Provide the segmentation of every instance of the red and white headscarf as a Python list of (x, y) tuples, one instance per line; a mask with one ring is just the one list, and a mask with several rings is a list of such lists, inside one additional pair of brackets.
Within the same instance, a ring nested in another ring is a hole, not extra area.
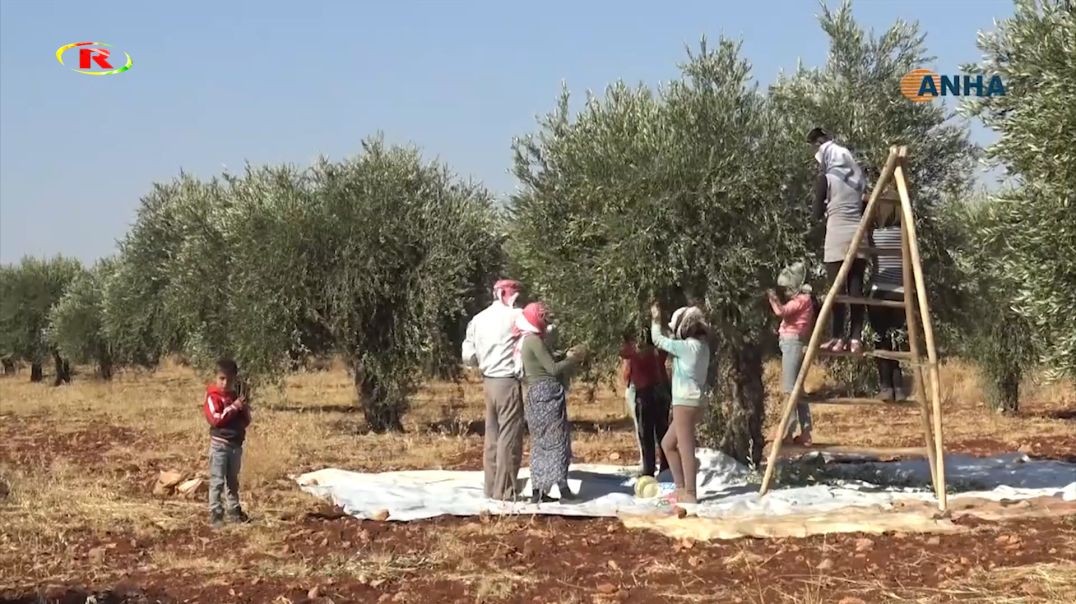
[(521, 285), (518, 281), (507, 279), (502, 279), (495, 283), (493, 289), (495, 300), (508, 307), (513, 307), (520, 293)]
[(545, 305), (539, 302), (535, 302), (527, 305), (517, 319), (513, 329), (513, 334), (516, 338), (513, 358), (516, 375), (522, 378), (523, 372), (521, 349), (524, 337), (528, 334), (533, 334), (541, 337), (545, 335), (548, 329), (548, 311)]

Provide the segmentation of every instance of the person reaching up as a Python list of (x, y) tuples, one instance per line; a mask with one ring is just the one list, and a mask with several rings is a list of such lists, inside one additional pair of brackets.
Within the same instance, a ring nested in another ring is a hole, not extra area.
[(710, 354), (708, 339), (709, 330), (703, 311), (697, 307), (683, 307), (674, 312), (667, 328), (663, 325), (663, 314), (660, 306), (656, 304), (651, 307), (651, 336), (655, 347), (668, 353), (672, 358), (672, 423), (662, 440), (661, 445), (673, 476), (676, 490), (670, 499), (683, 503), (697, 503), (697, 464), (695, 455), (696, 439), (696, 426), (706, 399), (706, 388)]
[[(794, 388), (799, 374), (804, 356), (804, 349), (811, 334), (814, 318), (814, 305), (811, 294), (811, 287), (804, 283), (805, 269), (803, 263), (797, 263), (781, 271), (778, 280), (778, 285), (782, 291), (780, 295), (772, 289), (768, 291), (769, 303), (775, 315), (781, 318), (779, 329), (779, 343), (782, 355), (782, 394), (789, 395)], [(784, 440), (807, 446), (812, 445), (811, 432), (812, 425), (809, 404), (801, 398), (797, 405), (797, 417), (800, 428), (800, 435), (794, 440), (792, 436), (796, 422), (790, 422)]]

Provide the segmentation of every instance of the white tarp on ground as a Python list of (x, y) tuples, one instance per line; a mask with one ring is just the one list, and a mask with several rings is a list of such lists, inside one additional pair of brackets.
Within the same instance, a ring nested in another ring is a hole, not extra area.
[[(622, 514), (649, 514), (662, 508), (658, 499), (636, 499), (633, 490), (635, 468), (608, 465), (580, 464), (571, 466), (569, 484), (579, 495), (578, 503), (500, 503), (483, 497), (483, 472), (434, 470), (364, 473), (328, 468), (295, 477), (303, 490), (336, 504), (347, 514), (370, 519), (387, 510), (390, 519), (404, 521), (447, 515), (468, 516), (481, 514), (549, 514), (571, 516), (612, 517)], [(699, 449), (698, 506), (689, 506), (700, 517), (752, 516), (826, 512), (851, 506), (891, 506), (898, 501), (932, 501), (926, 460), (876, 462), (823, 460), (815, 453), (796, 462), (784, 461), (783, 480), (766, 497), (758, 497), (757, 476), (720, 452)], [(994, 500), (1016, 500), (1059, 495), (1066, 501), (1076, 501), (1076, 464), (1047, 460), (1033, 460), (1022, 454), (1009, 454), (987, 458), (946, 455), (946, 475), (952, 499), (971, 497)], [(672, 489), (667, 475), (661, 475), (663, 492)], [(522, 481), (528, 478), (526, 467), (519, 473)], [(523, 492), (531, 491), (529, 481)]]

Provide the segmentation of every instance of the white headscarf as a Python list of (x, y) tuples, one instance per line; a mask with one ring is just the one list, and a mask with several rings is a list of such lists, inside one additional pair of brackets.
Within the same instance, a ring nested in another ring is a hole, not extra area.
[(689, 307), (680, 307), (673, 313), (668, 327), (677, 339), (683, 339), (683, 334), (686, 327), (701, 324), (705, 330), (709, 328), (706, 322), (705, 315), (700, 308), (693, 306)]
[(866, 188), (865, 178), (861, 168), (850, 151), (831, 140), (826, 142), (821, 145), (815, 156), (816, 160), (827, 175), (831, 175), (841, 180), (861, 194)]

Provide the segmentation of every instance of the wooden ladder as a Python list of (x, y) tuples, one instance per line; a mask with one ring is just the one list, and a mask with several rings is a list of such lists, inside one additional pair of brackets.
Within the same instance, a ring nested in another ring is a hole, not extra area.
[[(835, 354), (819, 349), (823, 335), (835, 304), (858, 304), (902, 308), (906, 312), (909, 352), (867, 351), (858, 354), (838, 353), (847, 356), (870, 356), (910, 362), (915, 381), (918, 402), (890, 402), (873, 399), (853, 398), (808, 401), (809, 404), (824, 404), (919, 405), (926, 448), (900, 449), (898, 455), (925, 453), (930, 467), (932, 482), (939, 508), (943, 512), (947, 507), (943, 451), (938, 362), (934, 336), (906, 176), (907, 147), (892, 147), (878, 182), (874, 188), (840, 269), (821, 307), (795, 385), (784, 406), (779, 423), (775, 428), (773, 441), (759, 495), (765, 495), (770, 488), (782, 442), (793, 411), (801, 398), (809, 368), (819, 354)], [(897, 255), (898, 251), (861, 246), (866, 240), (866, 233), (873, 223), (876, 210), (883, 203), (899, 205), (901, 216), (903, 285), (904, 301), (897, 301), (840, 295), (857, 254), (876, 255)], [(921, 317), (926, 350), (929, 389), (924, 375), (919, 330)], [(897, 196), (891, 194), (891, 185), (895, 185)]]

